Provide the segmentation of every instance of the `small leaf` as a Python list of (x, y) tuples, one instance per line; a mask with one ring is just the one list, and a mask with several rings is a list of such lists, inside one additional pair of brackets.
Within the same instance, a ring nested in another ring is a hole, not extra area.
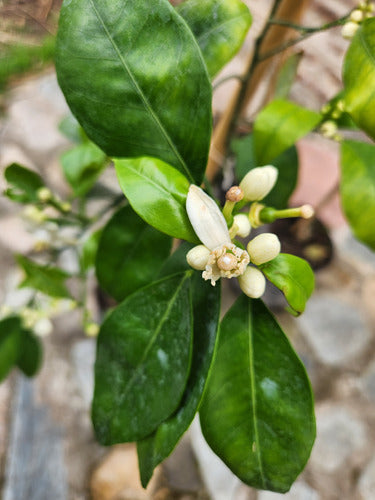
[(260, 269), (273, 284), (282, 291), (290, 306), (289, 311), (293, 314), (297, 315), (303, 312), (307, 301), (314, 289), (314, 274), (310, 266), (305, 260), (293, 255), (282, 253), (272, 260), (260, 266)]
[(296, 78), (299, 64), (303, 56), (303, 52), (297, 52), (288, 57), (281, 69), (277, 77), (274, 94), (275, 99), (286, 99), (288, 98), (293, 84)]
[(213, 287), (202, 279), (201, 273), (195, 272), (192, 282), (192, 291), (194, 327), (192, 365), (186, 388), (181, 402), (174, 414), (161, 424), (153, 434), (138, 443), (137, 447), (142, 484), (145, 488), (152, 475), (154, 468), (170, 454), (192, 421), (200, 405), (214, 351), (220, 311), (220, 286)]
[(122, 302), (108, 317), (103, 324), (98, 337), (97, 357), (95, 367), (95, 387), (92, 414), (93, 423), (97, 437), (101, 443), (106, 445), (143, 439), (154, 431), (160, 423), (169, 417), (178, 407), (186, 385), (190, 367), (192, 343), (192, 328), (190, 286), (191, 271), (164, 279), (138, 290)]
[(340, 185), (341, 199), (344, 212), (353, 231), (356, 237), (375, 251), (375, 233), (374, 229), (375, 213), (375, 145), (349, 140), (344, 140), (341, 145), (341, 172), (342, 172)]
[(254, 124), (254, 140), (256, 155), (260, 165), (268, 164), (272, 160), (317, 126), (321, 119), (321, 115), (310, 110), (301, 107), (291, 102), (278, 99), (271, 102), (258, 114)]
[(83, 196), (92, 188), (98, 177), (107, 164), (107, 158), (105, 154), (101, 149), (91, 142), (85, 142), (85, 143), (78, 145), (62, 154), (61, 161), (65, 177), (73, 189), (76, 196)]
[(186, 0), (176, 7), (177, 12), (184, 18), (192, 31), (196, 39), (201, 50), (209, 72), (211, 77), (215, 75), (227, 62), (229, 62), (241, 47), (247, 32), (251, 25), (252, 19), (250, 12), (241, 0), (206, 0), (203, 2), (200, 0)]
[(95, 266), (96, 259), (99, 243), (103, 230), (104, 229), (100, 229), (90, 234), (83, 244), (81, 253), (80, 258), (80, 262), (83, 270), (87, 271), (89, 269)]
[(242, 481), (255, 488), (285, 493), (303, 468), (310, 454), (315, 436), (315, 424), (311, 388), (304, 367), (272, 315), (260, 300), (252, 300), (242, 294), (221, 322), (217, 350), (200, 413), (203, 434), (211, 448)]
[(4, 380), (18, 360), (20, 347), (21, 329), (22, 331), (21, 319), (15, 316), (11, 316), (1, 320), (0, 323), (0, 382)]
[(20, 339), (19, 354), (17, 362), (18, 366), (26, 376), (31, 377), (37, 374), (41, 366), (42, 360), (42, 346), (41, 342), (38, 337), (34, 335), (30, 330), (23, 329), (21, 333)]
[(174, 237), (197, 243), (197, 238), (188, 218), (186, 210), (186, 199), (190, 183), (181, 173), (169, 165), (154, 158), (142, 157), (128, 160), (115, 160), (115, 166), (120, 186), (133, 208), (144, 221), (162, 232)]
[(212, 90), (206, 67), (197, 43), (188, 27), (167, 0), (140, 0), (129, 2), (106, 0), (65, 0), (61, 9), (56, 49), (56, 66), (59, 83), (70, 107), (90, 139), (101, 147), (109, 157), (137, 157), (141, 155), (157, 157), (179, 169), (191, 182), (201, 183), (207, 163), (212, 124), (211, 100)]
[(155, 280), (163, 263), (170, 253), (171, 247), (171, 238), (148, 225), (136, 214), (130, 206), (125, 206), (115, 213), (104, 229), (100, 241), (96, 261), (96, 273), (101, 286), (119, 302), (131, 293)]
[(371, 137), (375, 139), (375, 97), (374, 90), (375, 68), (375, 19), (371, 18), (364, 21), (353, 38), (345, 57), (343, 68), (343, 77), (345, 93), (344, 98), (346, 111), (348, 111), (355, 123)]
[(63, 297), (70, 298), (71, 296), (65, 285), (65, 280), (71, 276), (69, 274), (59, 268), (46, 265), (40, 265), (21, 255), (17, 255), (16, 258), (18, 263), (27, 275), (19, 287), (28, 287), (33, 288), (53, 297)]
[[(278, 169), (278, 177), (276, 185), (264, 199), (263, 201), (266, 205), (281, 209), (286, 207), (291, 196), (295, 188), (297, 181), (299, 162), (298, 153), (295, 146), (292, 146), (276, 157), (270, 160), (270, 163)], [(235, 170), (237, 179), (240, 180), (252, 169), (260, 165), (256, 158), (254, 148), (254, 138), (252, 133), (242, 138), (232, 141), (231, 147), (236, 155), (236, 159)]]
[(38, 200), (37, 191), (45, 185), (42, 179), (38, 174), (31, 170), (18, 164), (14, 163), (5, 169), (4, 175), (6, 180), (10, 186), (6, 194), (15, 201), (26, 203), (40, 201)]

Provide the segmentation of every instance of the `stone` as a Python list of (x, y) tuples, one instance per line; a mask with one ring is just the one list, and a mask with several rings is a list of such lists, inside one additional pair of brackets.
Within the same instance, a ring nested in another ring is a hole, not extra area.
[(160, 469), (156, 470), (153, 477), (146, 490), (142, 488), (140, 481), (136, 448), (135, 444), (115, 445), (95, 470), (92, 476), (90, 485), (92, 497), (92, 500), (142, 500), (151, 499), (150, 495), (158, 479), (160, 473)]
[(289, 492), (282, 494), (275, 493), (266, 491), (259, 492), (258, 495), (257, 500), (320, 500), (320, 496), (317, 491), (313, 489), (305, 483), (297, 481), (293, 484)]
[(375, 360), (370, 363), (370, 364), (366, 369), (359, 381), (359, 386), (361, 391), (367, 399), (368, 399), (375, 404)]
[(310, 459), (310, 464), (312, 468), (321, 473), (330, 474), (339, 470), (346, 466), (349, 459), (353, 459), (354, 454), (362, 452), (366, 444), (366, 430), (362, 422), (344, 407), (328, 403), (316, 409), (317, 425), (317, 438)]
[(230, 470), (210, 448), (206, 442), (201, 431), (198, 417), (196, 417), (193, 422), (190, 428), (191, 443), (198, 463), (202, 478), (208, 492), (212, 499), (219, 500), (226, 500), (236, 498), (236, 492), (242, 483)]
[(375, 456), (367, 466), (362, 473), (359, 479), (358, 486), (359, 499), (363, 500), (369, 500), (374, 497), (375, 487)]
[(371, 334), (359, 311), (349, 303), (344, 302), (333, 295), (325, 294), (315, 294), (308, 302), (304, 313), (297, 320), (303, 334), (309, 344), (313, 349), (318, 360), (330, 366), (338, 366), (349, 362), (356, 356), (363, 353), (367, 346), (371, 338)]
[(64, 453), (62, 433), (52, 420), (48, 410), (45, 406), (36, 400), (35, 395), (34, 381), (29, 380), (22, 376), (18, 376), (16, 392), (12, 409), (10, 441), (8, 448), (3, 496), (3, 500), (18, 500), (22, 499), (35, 500), (66, 500), (68, 496), (67, 474), (64, 462)]

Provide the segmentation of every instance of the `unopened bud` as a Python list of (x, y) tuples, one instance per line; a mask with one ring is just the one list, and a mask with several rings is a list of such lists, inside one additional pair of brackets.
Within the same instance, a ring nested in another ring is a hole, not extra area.
[(41, 337), (43, 337), (47, 336), (51, 334), (53, 330), (53, 326), (51, 322), (48, 318), (42, 318), (37, 321), (33, 327), (35, 334)]
[(308, 219), (314, 216), (314, 208), (310, 205), (307, 204), (300, 207), (300, 216), (305, 219)]
[(238, 279), (239, 284), (242, 290), (248, 297), (253, 298), (258, 298), (262, 296), (265, 290), (266, 285), (266, 281), (264, 276), (261, 271), (253, 267), (248, 266), (245, 271)]
[(350, 15), (350, 21), (354, 22), (355, 23), (360, 23), (363, 19), (363, 11), (359, 9), (356, 9), (352, 11)]
[(233, 219), (233, 224), (237, 225), (236, 235), (243, 238), (247, 237), (250, 234), (251, 230), (251, 225), (248, 216), (244, 214), (236, 214)]
[(250, 261), (256, 265), (260, 265), (264, 263), (268, 262), (274, 259), (280, 252), (281, 247), (280, 242), (278, 238), (275, 234), (271, 233), (264, 233), (257, 236), (248, 243), (247, 248), (250, 257)]
[(64, 212), (69, 212), (71, 209), (72, 208), (70, 203), (68, 202), (62, 202), (60, 205), (61, 210)]
[(204, 270), (207, 264), (208, 259), (210, 254), (210, 250), (203, 245), (199, 245), (194, 247), (187, 253), (186, 258), (188, 263), (193, 269), (200, 270)]
[(351, 21), (350, 21), (346, 23), (345, 23), (343, 27), (342, 26), (341, 34), (343, 38), (350, 40), (353, 38), (359, 27), (359, 24)]
[(44, 203), (45, 203), (51, 200), (52, 198), (52, 193), (50, 189), (46, 187), (42, 187), (37, 190), (37, 196), (40, 201)]
[(321, 125), (320, 130), (321, 133), (324, 137), (332, 139), (336, 134), (337, 132), (337, 125), (334, 121), (330, 120), (326, 121)]
[(255, 201), (263, 199), (271, 190), (274, 186), (276, 182), (278, 174), (278, 170), (273, 166), (258, 167), (249, 171), (241, 181), (240, 186), (244, 193), (244, 198), (248, 201)]
[(244, 196), (244, 194), (242, 190), (239, 186), (232, 186), (226, 193), (226, 200), (236, 203), (242, 200)]
[(85, 324), (84, 330), (87, 336), (91, 337), (95, 337), (98, 335), (100, 328), (100, 327), (97, 323), (91, 322)]
[(35, 223), (39, 224), (45, 221), (46, 220), (46, 216), (43, 211), (42, 211), (35, 206), (34, 205), (30, 205), (25, 208), (25, 209), (23, 213), (24, 216), (31, 221)]

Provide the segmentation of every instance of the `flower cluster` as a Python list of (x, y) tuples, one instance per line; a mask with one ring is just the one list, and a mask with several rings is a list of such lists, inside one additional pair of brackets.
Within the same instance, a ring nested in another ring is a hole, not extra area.
[(354, 36), (358, 29), (361, 23), (366, 19), (372, 17), (375, 9), (374, 3), (367, 0), (368, 1), (361, 1), (356, 9), (352, 11), (347, 22), (343, 25), (341, 33), (342, 37), (346, 39), (351, 40)]
[[(245, 237), (249, 236), (252, 226), (256, 227), (260, 225), (260, 211), (265, 207), (259, 203), (271, 190), (276, 183), (278, 172), (276, 168), (271, 166), (253, 168), (244, 178), (238, 186), (234, 186), (227, 192), (225, 205), (222, 212), (213, 199), (197, 186), (191, 184), (187, 197), (186, 206), (187, 214), (195, 232), (202, 244), (194, 247), (186, 254), (187, 261), (192, 268), (203, 271), (202, 276), (205, 280), (210, 280), (213, 287), (219, 278), (237, 278), (242, 291), (251, 298), (259, 298), (265, 291), (266, 280), (262, 272), (256, 267), (272, 260), (280, 253), (280, 242), (277, 236), (271, 233), (263, 233), (250, 240), (245, 251), (233, 242), (236, 236)], [(232, 216), (234, 205), (241, 201), (252, 202), (249, 214), (242, 213)], [(293, 216), (297, 215), (310, 217), (313, 213), (311, 207), (304, 206), (299, 209), (291, 209)], [(229, 229), (226, 221), (231, 221)]]

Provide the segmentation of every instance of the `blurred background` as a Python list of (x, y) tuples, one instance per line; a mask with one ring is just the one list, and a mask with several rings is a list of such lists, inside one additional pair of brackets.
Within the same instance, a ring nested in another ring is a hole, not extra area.
[[(314, 133), (299, 142), (300, 176), (292, 204), (310, 203), (317, 209), (317, 237), (306, 248), (301, 241), (291, 240), (316, 268), (316, 290), (303, 315), (297, 319), (287, 316), (270, 290), (266, 298), (305, 364), (314, 388), (318, 435), (309, 463), (289, 493), (283, 495), (255, 491), (241, 484), (206, 446), (196, 421), (169, 459), (158, 468), (147, 491), (140, 487), (135, 449), (131, 444), (105, 448), (96, 444), (90, 422), (90, 404), (93, 384), (92, 375), (96, 341), (84, 335), (75, 311), (62, 312), (53, 321), (53, 333), (43, 338), (44, 358), (42, 369), (35, 379), (29, 380), (15, 371), (0, 387), (0, 496), (5, 500), (117, 500), (158, 499), (271, 500), (280, 498), (298, 500), (373, 500), (375, 494), (375, 255), (353, 237), (342, 214), (337, 193), (339, 175), (337, 143)], [(59, 157), (71, 144), (59, 131), (59, 123), (70, 113), (57, 84), (53, 65), (54, 43), (61, 0), (1, 0), (0, 8), (0, 171), (15, 161), (40, 173), (49, 185), (63, 197), (70, 191), (63, 177)], [(303, 54), (290, 95), (291, 100), (317, 111), (341, 89), (341, 64), (349, 42), (343, 39), (339, 27), (311, 36), (292, 49)], [(1, 196), (0, 201), (0, 302), (16, 308), (24, 299), (22, 290), (14, 290), (20, 278), (13, 259), (15, 253), (27, 254), (33, 249), (37, 236), (28, 231), (19, 206)], [(302, 16), (301, 25), (317, 26), (346, 14), (357, 3), (349, 0), (302, 0), (295, 3)], [(240, 52), (218, 77), (217, 81), (242, 72), (271, 4), (270, 0), (246, 0), (254, 19), (247, 39)], [(218, 124), (227, 110), (237, 82), (229, 80), (216, 88), (214, 95), (214, 120)], [(257, 94), (244, 114), (250, 118), (265, 99), (273, 74), (271, 63), (260, 77)], [(107, 170), (101, 182), (120, 193), (112, 169)], [(235, 292), (227, 286), (224, 299), (224, 307), (233, 302)], [(94, 310), (98, 303), (94, 278), (89, 288)], [(66, 268), (75, 264), (68, 252), (63, 258)], [(1, 177), (0, 184), (2, 191), (6, 184)]]

